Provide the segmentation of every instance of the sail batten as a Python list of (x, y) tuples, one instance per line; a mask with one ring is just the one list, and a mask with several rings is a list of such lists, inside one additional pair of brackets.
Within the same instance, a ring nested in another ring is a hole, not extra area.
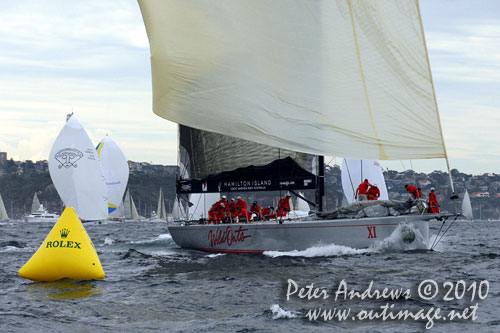
[(253, 1), (234, 0), (208, 1), (173, 0), (165, 1), (139, 0), (150, 42), (153, 83), (153, 111), (161, 117), (189, 127), (297, 152), (375, 160), (441, 158), (446, 156), (421, 23), (417, 0), (389, 0), (372, 2), (359, 0), (315, 1), (300, 1), (290, 0), (285, 3), (261, 0)]

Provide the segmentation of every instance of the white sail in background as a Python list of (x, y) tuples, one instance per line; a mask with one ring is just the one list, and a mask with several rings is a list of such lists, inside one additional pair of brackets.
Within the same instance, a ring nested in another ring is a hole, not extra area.
[(124, 215), (126, 219), (131, 220), (138, 220), (141, 218), (140, 217), (138, 213), (134, 202), (132, 196), (127, 188), (126, 192), (123, 205), (124, 209)]
[(462, 215), (467, 219), (472, 221), (473, 219), (473, 213), (469, 195), (467, 190), (466, 190), (463, 198), (462, 205)]
[(32, 201), (31, 212), (32, 213), (37, 212), (40, 208), (41, 205), (37, 196), (36, 191), (35, 193)]
[(4, 204), (1, 194), (0, 195), (0, 221), (4, 221), (9, 220), (9, 218), (6, 210)]
[(342, 164), (341, 175), (343, 191), (348, 204), (355, 202), (355, 193), (357, 188), (365, 179), (369, 180), (370, 184), (376, 184), (380, 191), (380, 195), (379, 200), (388, 200), (388, 194), (382, 168), (378, 162), (379, 161), (367, 160), (359, 160), (344, 158)]
[(166, 211), (164, 199), (162, 188), (160, 188), (156, 213), (156, 218), (163, 220), (167, 220), (167, 216)]
[[(117, 214), (113, 214), (119, 207), (122, 203), (122, 199), (126, 189), (129, 176), (129, 167), (126, 159), (123, 153), (116, 143), (112, 139), (106, 136), (98, 143), (96, 150), (99, 157), (105, 180), (107, 190), (108, 206), (108, 213), (113, 217)], [(123, 216), (115, 216), (119, 218)]]
[(90, 139), (77, 118), (74, 115), (69, 118), (53, 144), (49, 157), (49, 170), (51, 178), (65, 206), (74, 208), (79, 218), (86, 220), (97, 220), (106, 219), (108, 215), (106, 190), (103, 172), (98, 159), (97, 153)]
[(150, 43), (153, 89), (153, 111), (161, 117), (183, 125), (299, 152), (373, 160), (442, 158), (446, 155), (417, 0), (396, 0), (374, 1), (359, 0), (315, 1), (287, 1), (285, 6), (281, 1), (255, 0), (173, 0), (165, 1), (139, 0)]

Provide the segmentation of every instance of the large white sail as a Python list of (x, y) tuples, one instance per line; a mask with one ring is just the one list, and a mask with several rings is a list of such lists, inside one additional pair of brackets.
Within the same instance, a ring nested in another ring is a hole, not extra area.
[(37, 196), (36, 191), (35, 193), (32, 201), (31, 212), (32, 213), (37, 212), (39, 209), (41, 205)]
[(157, 115), (180, 124), (268, 145), (306, 153), (377, 160), (439, 158), (446, 156), (418, 4), (418, 0), (394, 0), (376, 1), (354, 0), (310, 1), (226, 0), (173, 0), (165, 1), (139, 0), (150, 43), (153, 86), (153, 110)]
[(103, 172), (107, 189), (108, 207), (108, 212), (111, 216), (115, 216), (112, 213), (116, 211), (120, 206), (122, 202), (122, 199), (126, 189), (129, 176), (129, 167), (126, 159), (122, 151), (114, 141), (106, 135), (98, 144), (96, 150), (98, 154)]
[(58, 192), (66, 207), (73, 207), (79, 218), (86, 220), (97, 220), (106, 219), (108, 215), (106, 190), (103, 172), (98, 159), (97, 153), (90, 139), (78, 119), (74, 115), (69, 118), (53, 144), (49, 157), (49, 170), (51, 178)]
[(465, 219), (472, 220), (473, 220), (473, 213), (469, 195), (467, 189), (464, 194), (463, 200), (462, 203), (462, 215), (467, 218)]
[(9, 218), (6, 210), (4, 204), (1, 194), (0, 195), (0, 221), (10, 220), (9, 219)]
[(380, 195), (379, 200), (388, 200), (388, 193), (382, 169), (378, 161), (368, 160), (359, 160), (347, 158), (343, 159), (341, 172), (342, 186), (346, 200), (350, 204), (355, 201), (355, 193), (358, 186), (367, 178), (371, 184), (376, 184), (380, 191)]

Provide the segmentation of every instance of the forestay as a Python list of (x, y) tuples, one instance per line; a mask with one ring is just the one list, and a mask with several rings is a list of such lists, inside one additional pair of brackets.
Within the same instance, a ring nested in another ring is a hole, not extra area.
[(139, 0), (150, 43), (153, 86), (153, 109), (157, 115), (180, 124), (268, 145), (306, 153), (376, 160), (438, 158), (446, 156), (417, 0), (365, 1), (361, 0), (311, 1), (177, 0), (161, 1)]

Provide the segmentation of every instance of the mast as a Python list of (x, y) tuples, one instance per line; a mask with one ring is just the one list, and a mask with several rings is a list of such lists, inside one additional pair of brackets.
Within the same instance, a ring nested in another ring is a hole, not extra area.
[(317, 196), (316, 194), (317, 200), (317, 209), (319, 213), (323, 212), (324, 207), (325, 183), (324, 185), (325, 177), (325, 176), (324, 156), (320, 155), (319, 157), (318, 155), (318, 177)]

